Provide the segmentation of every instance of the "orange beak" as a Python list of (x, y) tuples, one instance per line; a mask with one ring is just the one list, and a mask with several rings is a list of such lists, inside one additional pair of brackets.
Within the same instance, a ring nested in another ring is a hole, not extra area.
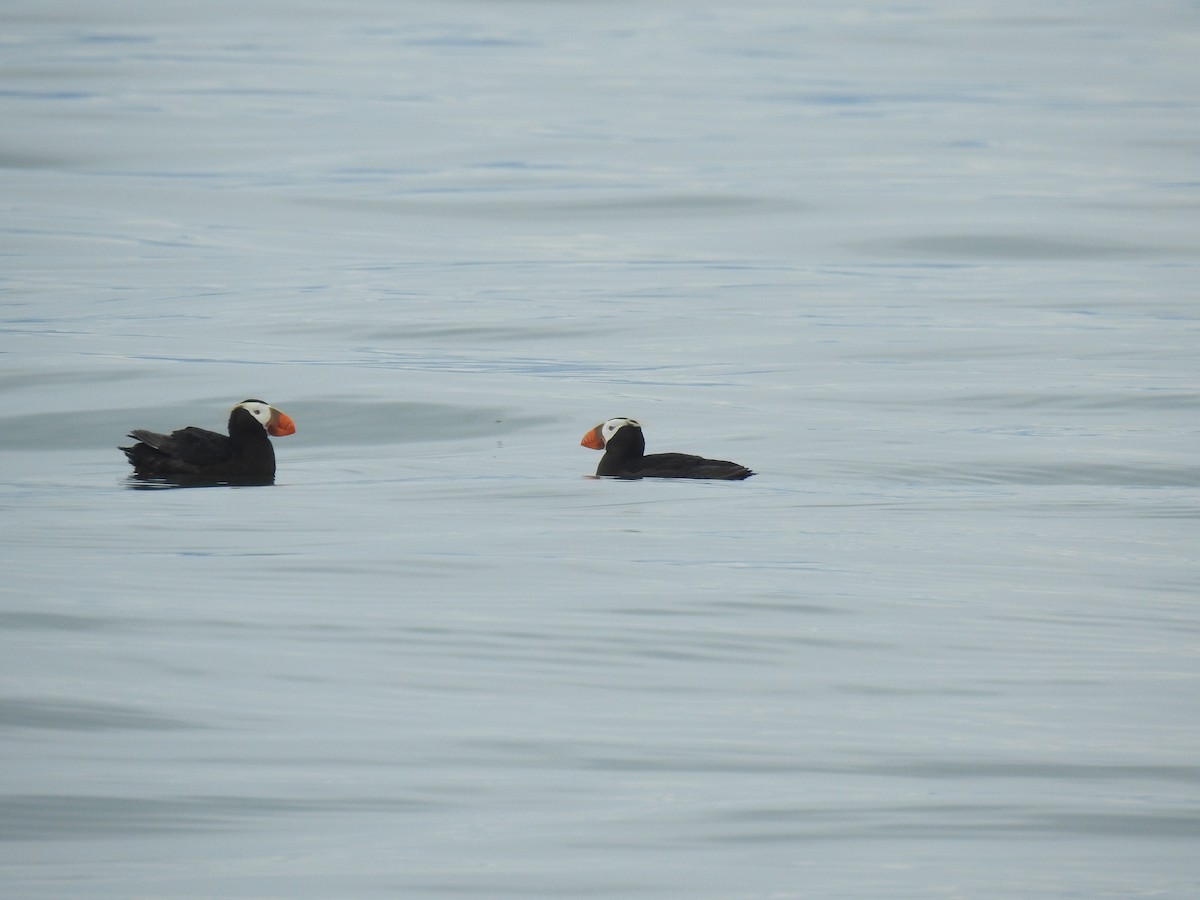
[(603, 450), (605, 445), (601, 433), (602, 423), (586, 433), (581, 442), (581, 446), (596, 450)]
[(272, 415), (267, 428), (268, 433), (274, 436), (287, 436), (295, 433), (296, 429), (294, 422), (288, 415), (272, 407)]

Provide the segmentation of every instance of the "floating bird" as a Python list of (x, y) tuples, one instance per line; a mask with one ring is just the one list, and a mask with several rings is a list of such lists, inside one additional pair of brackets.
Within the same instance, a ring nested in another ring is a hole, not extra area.
[(605, 450), (595, 475), (633, 479), (646, 477), (733, 480), (742, 480), (754, 474), (750, 469), (732, 462), (679, 453), (664, 453), (645, 455), (645, 440), (640, 423), (627, 417), (616, 417), (603, 422), (587, 432), (580, 444), (591, 449)]
[(233, 407), (229, 415), (227, 436), (192, 425), (165, 435), (141, 429), (131, 431), (128, 436), (139, 442), (131, 447), (121, 447), (133, 468), (136, 477), (175, 483), (202, 484), (273, 484), (275, 476), (275, 455), (268, 435), (283, 436), (295, 433), (295, 424), (289, 416), (261, 400), (249, 399)]

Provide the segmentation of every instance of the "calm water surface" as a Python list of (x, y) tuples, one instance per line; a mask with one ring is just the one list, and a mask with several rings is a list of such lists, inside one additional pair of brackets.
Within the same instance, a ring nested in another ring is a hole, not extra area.
[[(0, 873), (6, 897), (795, 897), (800, 898), (1191, 897), (1200, 892), (1200, 617), (1197, 610), (1200, 190), (1199, 10), (1193, 2), (867, 5), (514, 2), (170, 5), (13, 2), (0, 15), (0, 354), (0, 555)], [(274, 488), (133, 490), (117, 447), (128, 428), (221, 427), (232, 403), (265, 397), (296, 419), (298, 434), (276, 441), (280, 482)], [(650, 446), (742, 461), (761, 473), (745, 483), (610, 482), (588, 478), (598, 459), (577, 444), (586, 429), (615, 414), (643, 419)]]

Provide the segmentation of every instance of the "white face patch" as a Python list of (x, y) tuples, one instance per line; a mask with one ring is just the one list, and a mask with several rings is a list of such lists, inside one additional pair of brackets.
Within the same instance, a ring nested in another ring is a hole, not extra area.
[(627, 425), (637, 427), (641, 427), (639, 422), (630, 418), (624, 417), (615, 417), (604, 422), (600, 427), (600, 434), (606, 446), (616, 432)]
[(246, 409), (265, 429), (269, 425), (273, 412), (272, 408), (264, 402), (255, 400), (250, 400), (236, 405), (234, 409), (241, 408)]

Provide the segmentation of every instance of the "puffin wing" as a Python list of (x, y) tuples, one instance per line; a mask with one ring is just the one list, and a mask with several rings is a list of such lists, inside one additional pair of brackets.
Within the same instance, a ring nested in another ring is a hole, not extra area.
[(227, 436), (206, 429), (190, 426), (165, 435), (144, 430), (130, 431), (129, 436), (141, 442), (164, 456), (169, 457), (179, 462), (195, 466), (207, 466), (227, 461), (232, 457), (231, 442)]
[(643, 477), (683, 478), (725, 480), (742, 480), (755, 474), (745, 466), (729, 461), (705, 458), (696, 455), (679, 453), (662, 453), (644, 456), (633, 474)]

